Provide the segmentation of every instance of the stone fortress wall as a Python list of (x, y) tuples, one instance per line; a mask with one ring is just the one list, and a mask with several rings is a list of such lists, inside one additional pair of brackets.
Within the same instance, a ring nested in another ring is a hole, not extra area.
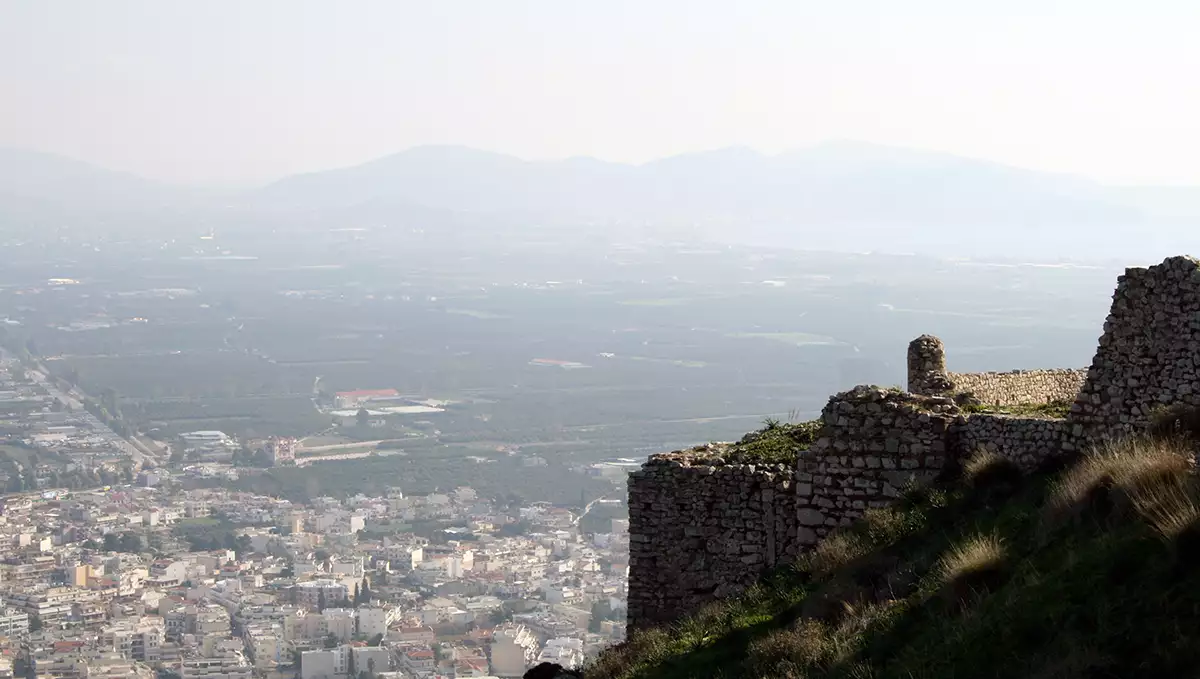
[(629, 594), (630, 618), (641, 624), (668, 622), (678, 617), (678, 611), (690, 611), (754, 582), (760, 574), (798, 555), (796, 497), (793, 471), (789, 466), (719, 465), (710, 457), (695, 451), (688, 453), (656, 455), (629, 477), (629, 504), (640, 509), (630, 512), (630, 570), (639, 574)]
[[(634, 629), (675, 620), (716, 599), (736, 593), (770, 569), (811, 548), (837, 527), (851, 523), (870, 508), (888, 505), (908, 483), (924, 483), (953, 468), (977, 450), (990, 450), (1030, 471), (1048, 458), (1141, 430), (1154, 407), (1176, 403), (1200, 404), (1200, 263), (1189, 257), (1172, 257), (1153, 267), (1128, 269), (1119, 281), (1096, 355), (1089, 369), (960, 374), (945, 371), (945, 350), (938, 338), (926, 335), (911, 342), (908, 357), (909, 392), (863, 386), (832, 396), (823, 410), (820, 437), (792, 468), (728, 465), (709, 449), (656, 455), (629, 478), (630, 533), (629, 624)], [(967, 390), (978, 402), (1003, 405), (1074, 401), (1066, 419), (965, 412), (959, 407)]]
[(1017, 370), (1007, 372), (958, 373), (947, 371), (944, 345), (940, 339), (929, 335), (923, 335), (910, 343), (908, 354), (908, 388), (911, 393), (930, 395), (953, 393), (967, 393), (982, 403), (1004, 406), (1054, 402), (1074, 402), (1087, 377), (1087, 369)]

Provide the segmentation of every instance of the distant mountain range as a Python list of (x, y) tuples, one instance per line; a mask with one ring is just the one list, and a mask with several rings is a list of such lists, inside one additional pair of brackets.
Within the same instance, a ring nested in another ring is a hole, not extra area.
[(686, 154), (638, 165), (605, 162), (587, 157), (538, 162), (456, 146), (421, 146), (355, 166), (290, 176), (260, 188), (235, 192), (208, 192), (176, 187), (48, 154), (0, 149), (0, 219), (12, 222), (50, 213), (73, 214), (217, 208), (245, 213), (349, 215), (358, 220), (410, 210), (422, 214), (430, 210), (524, 218), (548, 222), (634, 224), (723, 241), (776, 245), (937, 252), (967, 248), (991, 251), (1009, 242), (1063, 251), (1080, 242), (1139, 239), (1137, 243), (1186, 249), (1187, 240), (1200, 244), (1200, 201), (1200, 188), (1108, 187), (1082, 178), (1026, 170), (974, 159), (856, 142), (832, 142), (771, 156), (740, 147)]

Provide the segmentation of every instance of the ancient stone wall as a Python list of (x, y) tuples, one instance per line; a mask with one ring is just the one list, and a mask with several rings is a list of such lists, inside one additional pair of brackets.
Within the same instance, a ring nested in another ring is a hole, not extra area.
[(968, 392), (981, 403), (1006, 406), (1054, 402), (1073, 402), (1078, 395), (1087, 375), (1087, 369), (1052, 369), (1048, 370), (1019, 370), (1008, 372), (948, 373), (948, 377), (956, 392)]
[(958, 455), (964, 458), (977, 451), (988, 451), (1010, 460), (1027, 473), (1035, 469), (1048, 458), (1060, 454), (1061, 442), (1067, 430), (1066, 421), (1062, 419), (1023, 417), (981, 413), (962, 417), (957, 424)]
[(930, 396), (953, 396), (957, 394), (969, 394), (981, 403), (1006, 406), (1054, 402), (1070, 402), (1076, 400), (1087, 374), (1086, 369), (1017, 370), (1006, 372), (961, 373), (947, 371), (944, 343), (933, 335), (923, 335), (910, 342), (907, 355), (908, 392)]
[[(1200, 262), (1178, 256), (1153, 267), (1129, 269), (1120, 277), (1096, 356), (1087, 372), (1070, 370), (969, 374), (947, 373), (943, 345), (936, 337), (922, 336), (909, 345), (909, 386), (917, 394), (862, 386), (832, 397), (823, 410), (821, 435), (811, 449), (801, 454), (794, 468), (724, 464), (719, 456), (702, 450), (655, 456), (629, 478), (631, 539), (629, 621), (633, 628), (674, 620), (715, 599), (735, 593), (771, 568), (810, 548), (837, 526), (849, 524), (870, 508), (888, 505), (910, 483), (923, 483), (957, 467), (965, 457), (980, 449), (994, 452), (1030, 471), (1045, 459), (1107, 439), (1141, 431), (1154, 408), (1176, 403), (1200, 405)], [(971, 390), (981, 402), (1011, 405), (1075, 398), (1067, 420), (962, 413), (953, 396)]]
[(1068, 418), (1071, 428), (1064, 445), (1073, 449), (1138, 432), (1146, 426), (1150, 412), (1157, 407), (1175, 403), (1200, 404), (1200, 264), (1192, 257), (1173, 257), (1149, 268), (1130, 268), (1120, 277), (1099, 345), (1085, 382)]
[(640, 470), (629, 474), (630, 539), (629, 622), (633, 628), (671, 621), (721, 597), (732, 595), (758, 579), (765, 571), (798, 555), (794, 469), (789, 466), (725, 465), (720, 457), (700, 449), (652, 456)]
[(928, 482), (942, 472), (958, 451), (955, 424), (960, 412), (952, 400), (942, 397), (927, 397), (872, 387), (859, 387), (832, 397), (822, 412), (822, 430), (819, 440), (798, 461), (796, 481), (798, 535), (801, 545), (813, 545), (835, 527), (850, 524), (868, 508), (887, 506), (908, 484)]

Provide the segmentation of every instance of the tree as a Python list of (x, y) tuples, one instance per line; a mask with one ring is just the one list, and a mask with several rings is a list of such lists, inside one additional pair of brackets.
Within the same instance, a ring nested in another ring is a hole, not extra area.
[(332, 634), (328, 634), (324, 640), (324, 648), (331, 649), (336, 647), (340, 644), (340, 639), (336, 635)]
[(368, 604), (372, 601), (372, 591), (371, 593), (368, 577), (364, 576), (362, 583), (360, 604)]
[(103, 538), (103, 549), (107, 552), (118, 551), (119, 545), (119, 537), (114, 533), (106, 533)]
[(142, 538), (137, 534), (130, 532), (126, 532), (121, 535), (118, 543), (119, 547), (119, 551), (130, 553), (138, 553), (142, 551), (143, 547)]
[(369, 412), (364, 408), (360, 408), (356, 414), (356, 425), (359, 427), (364, 427), (368, 426), (369, 416)]
[(323, 589), (319, 589), (318, 592), (317, 606), (318, 612), (323, 612), (326, 607), (326, 599), (325, 594)]
[[(381, 633), (377, 633), (368, 640), (368, 646), (374, 647), (378, 647), (381, 645), (384, 635)], [(374, 673), (374, 669), (372, 667), (372, 673)]]
[(242, 534), (237, 536), (234, 542), (235, 555), (240, 559), (254, 552), (251, 539), (247, 534)]
[(372, 657), (368, 657), (368, 675), (373, 678), (376, 674), (376, 660)]
[(353, 593), (353, 604), (356, 608), (361, 602), (361, 595), (359, 585), (356, 581), (354, 586)]

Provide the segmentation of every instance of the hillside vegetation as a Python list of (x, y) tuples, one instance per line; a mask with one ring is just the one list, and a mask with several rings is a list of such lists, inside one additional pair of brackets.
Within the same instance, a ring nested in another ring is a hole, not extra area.
[(797, 563), (771, 574), (739, 598), (716, 603), (668, 628), (632, 633), (627, 642), (604, 653), (585, 670), (586, 679), (770, 677), (784, 679), (823, 677), (881, 678), (1024, 677), (1200, 677), (1200, 489), (1186, 445), (1146, 439), (1120, 443), (1026, 477), (1000, 457), (981, 454), (966, 462), (960, 478), (909, 492), (892, 508), (870, 511), (858, 525), (834, 535)]

